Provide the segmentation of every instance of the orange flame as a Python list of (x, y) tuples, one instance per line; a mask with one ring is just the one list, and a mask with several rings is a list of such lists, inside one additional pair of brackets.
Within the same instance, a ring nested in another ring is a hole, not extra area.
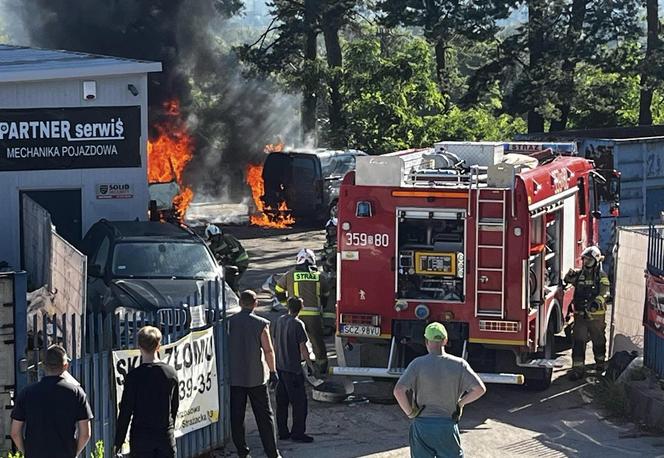
[(264, 182), (262, 177), (263, 165), (249, 164), (246, 170), (246, 183), (251, 187), (252, 197), (258, 214), (249, 216), (251, 224), (263, 227), (272, 228), (287, 228), (296, 222), (288, 212), (289, 212), (286, 202), (281, 202), (276, 212), (272, 213), (270, 207), (266, 207), (260, 197), (264, 194)]
[(164, 103), (164, 113), (171, 118), (157, 127), (158, 137), (149, 141), (147, 154), (148, 158), (148, 183), (164, 183), (176, 181), (180, 188), (180, 193), (173, 199), (173, 203), (180, 217), (183, 217), (194, 195), (192, 189), (183, 183), (183, 173), (193, 154), (193, 140), (189, 134), (185, 124), (180, 115), (179, 101), (173, 100)]

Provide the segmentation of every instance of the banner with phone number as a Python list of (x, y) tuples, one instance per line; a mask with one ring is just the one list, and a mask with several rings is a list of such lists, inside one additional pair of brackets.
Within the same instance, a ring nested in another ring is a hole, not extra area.
[(657, 333), (660, 337), (664, 338), (664, 279), (648, 273), (646, 275), (646, 301), (644, 313), (644, 324)]
[[(219, 420), (218, 380), (217, 376), (215, 346), (213, 328), (193, 332), (174, 343), (162, 346), (159, 359), (175, 368), (178, 378), (179, 409), (175, 426), (175, 438), (180, 437), (188, 433), (209, 425)], [(115, 374), (115, 385), (118, 410), (124, 387), (124, 379), (129, 370), (140, 365), (140, 350), (127, 350), (113, 351), (113, 362)]]

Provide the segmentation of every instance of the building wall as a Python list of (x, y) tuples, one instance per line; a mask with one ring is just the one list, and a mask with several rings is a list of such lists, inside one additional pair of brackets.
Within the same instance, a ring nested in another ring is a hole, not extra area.
[[(127, 168), (57, 170), (42, 170), (11, 172), (0, 172), (0, 213), (3, 217), (3, 222), (0, 226), (0, 260), (5, 260), (17, 267), (20, 263), (20, 211), (19, 194), (23, 190), (80, 189), (82, 201), (82, 234), (84, 235), (92, 224), (102, 218), (114, 220), (146, 219), (149, 199), (147, 181), (147, 75), (139, 74), (93, 79), (98, 83), (96, 100), (88, 101), (82, 97), (82, 80), (57, 80), (0, 84), (0, 109), (91, 107), (114, 106), (141, 106), (141, 157), (142, 167)], [(133, 197), (126, 199), (97, 199), (95, 186), (101, 183), (125, 183), (133, 185)], [(133, 96), (127, 88), (128, 84), (133, 84), (139, 91), (139, 96)]]

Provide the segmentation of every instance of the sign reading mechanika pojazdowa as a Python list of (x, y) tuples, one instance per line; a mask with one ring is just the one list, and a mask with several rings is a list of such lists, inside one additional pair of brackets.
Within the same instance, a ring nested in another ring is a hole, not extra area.
[(0, 110), (0, 171), (106, 168), (129, 167), (141, 167), (140, 147), (141, 125), (140, 106), (123, 107), (55, 108)]

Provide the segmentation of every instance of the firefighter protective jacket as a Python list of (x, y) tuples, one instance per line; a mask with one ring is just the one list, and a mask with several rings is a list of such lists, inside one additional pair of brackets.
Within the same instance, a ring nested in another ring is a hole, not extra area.
[(285, 302), (286, 298), (295, 296), (300, 297), (303, 301), (303, 308), (299, 315), (304, 316), (320, 315), (322, 310), (321, 308), (322, 298), (329, 294), (329, 284), (327, 276), (323, 273), (319, 272), (316, 268), (302, 264), (291, 269), (278, 280), (275, 290), (281, 301)]
[[(604, 316), (606, 311), (606, 300), (610, 292), (610, 283), (607, 274), (602, 271), (599, 264), (592, 268), (573, 269), (568, 272), (564, 279), (565, 283), (573, 285), (575, 289), (573, 302), (575, 313), (586, 313), (590, 318)], [(592, 302), (596, 302), (599, 307), (597, 311), (592, 311), (586, 310)]]
[(249, 262), (249, 257), (242, 245), (235, 237), (229, 234), (222, 234), (213, 238), (211, 243), (210, 248), (216, 258), (223, 264), (227, 264), (239, 267), (247, 267)]

